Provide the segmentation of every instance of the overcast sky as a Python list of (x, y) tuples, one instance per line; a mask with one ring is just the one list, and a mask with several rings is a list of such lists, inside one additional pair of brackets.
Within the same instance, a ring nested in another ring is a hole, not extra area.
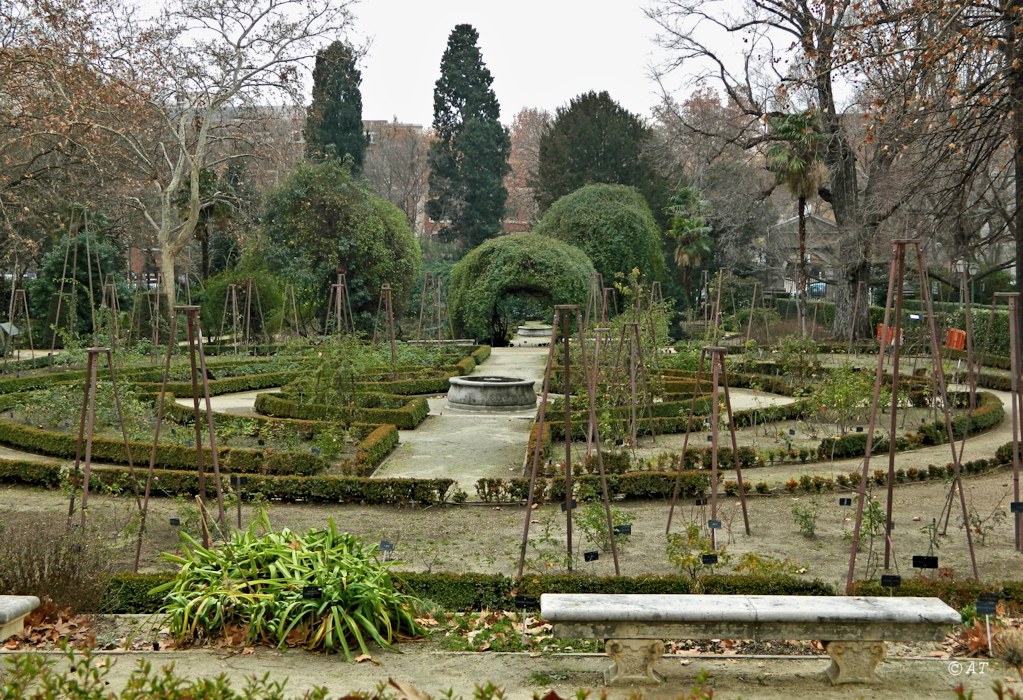
[(518, 0), (514, 2), (491, 0), (363, 0), (354, 8), (356, 35), (371, 40), (369, 53), (362, 62), (363, 119), (394, 119), (429, 126), (432, 122), (434, 85), (439, 75), (439, 64), (450, 32), (457, 24), (468, 23), (477, 28), (483, 59), (494, 78), (493, 88), (501, 105), (501, 120), (507, 124), (522, 107), (539, 107), (552, 111), (583, 92), (605, 90), (627, 110), (646, 116), (659, 100), (649, 66), (659, 58), (653, 40), (657, 26), (642, 13), (648, 0)]

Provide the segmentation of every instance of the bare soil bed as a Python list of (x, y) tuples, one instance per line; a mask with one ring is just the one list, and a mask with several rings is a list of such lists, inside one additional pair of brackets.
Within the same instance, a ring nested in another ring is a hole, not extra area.
[[(526, 513), (520, 505), (475, 505), (404, 508), (369, 506), (269, 503), (269, 515), (274, 526), (300, 530), (323, 526), (331, 516), (341, 527), (371, 542), (386, 540), (396, 543), (393, 555), (408, 570), (515, 574)], [(840, 587), (844, 583), (850, 555), (849, 534), (855, 509), (838, 505), (839, 492), (816, 495), (749, 496), (748, 504), (751, 535), (745, 535), (739, 499), (720, 496), (718, 514), (723, 526), (718, 537), (734, 560), (747, 551), (796, 561), (806, 575)], [(978, 477), (967, 477), (964, 490), (969, 510), (983, 520), (984, 534), (973, 532), (980, 577), (988, 581), (1020, 578), (1023, 560), (1013, 549), (1013, 524), (1008, 512), (1012, 486), (1011, 470)], [(893, 571), (909, 577), (917, 573), (909, 566), (913, 555), (929, 554), (930, 541), (926, 526), (940, 517), (951, 485), (934, 481), (896, 486), (894, 504)], [(668, 502), (616, 502), (615, 506), (633, 517), (632, 533), (621, 554), (622, 575), (675, 574), (665, 555)], [(151, 502), (147, 538), (142, 560), (143, 571), (167, 568), (158, 553), (177, 548), (179, 530), (196, 526), (194, 506), (189, 501), (158, 498)], [(541, 572), (557, 570), (547, 565), (545, 553), (557, 555), (564, 551), (564, 516), (558, 505), (544, 504), (532, 511), (526, 570)], [(0, 512), (8, 523), (43, 517), (66, 518), (67, 500), (61, 493), (6, 486), (0, 488)], [(961, 579), (970, 577), (971, 570), (959, 502), (956, 496), (946, 536), (937, 538), (939, 565)], [(91, 520), (115, 538), (131, 515), (135, 504), (130, 497), (91, 496), (90, 505)], [(611, 556), (604, 553), (597, 562), (582, 563), (581, 552), (595, 547), (584, 539), (576, 526), (576, 550), (579, 572), (597, 575), (614, 574)], [(677, 531), (688, 521), (702, 523), (710, 517), (710, 506), (696, 506), (691, 499), (677, 506), (672, 530)], [(814, 538), (801, 535), (791, 510), (794, 504), (820, 506)], [(869, 537), (858, 557), (857, 579), (877, 575), (877, 570), (866, 571), (870, 543)], [(254, 516), (254, 506), (242, 505), (243, 525)], [(884, 551), (880, 536), (873, 541), (874, 551)], [(228, 511), (231, 525), (235, 525), (236, 511), (232, 506)], [(131, 548), (126, 541), (124, 556), (127, 563)], [(883, 500), (883, 490), (875, 488), (874, 496)], [(181, 520), (182, 526), (171, 526), (171, 517)]]

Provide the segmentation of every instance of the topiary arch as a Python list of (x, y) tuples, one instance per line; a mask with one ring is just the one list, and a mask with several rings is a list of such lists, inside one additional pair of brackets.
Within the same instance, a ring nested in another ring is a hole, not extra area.
[(473, 337), (497, 345), (503, 345), (510, 320), (502, 310), (502, 302), (510, 297), (526, 295), (544, 300), (547, 308), (552, 308), (554, 304), (585, 304), (594, 270), (589, 258), (580, 249), (562, 242), (532, 234), (513, 234), (489, 240), (471, 251), (451, 269), (448, 302), (456, 335)]

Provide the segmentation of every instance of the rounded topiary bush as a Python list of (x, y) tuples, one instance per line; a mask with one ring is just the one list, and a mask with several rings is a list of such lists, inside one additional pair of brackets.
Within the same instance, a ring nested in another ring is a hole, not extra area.
[(594, 268), (586, 254), (576, 247), (533, 234), (516, 234), (492, 239), (471, 251), (451, 270), (448, 297), (448, 303), (456, 334), (489, 340), (493, 344), (502, 344), (511, 319), (503, 312), (502, 306), (510, 297), (527, 296), (543, 299), (548, 309), (557, 304), (574, 304), (585, 305)]
[(585, 186), (555, 201), (534, 229), (534, 233), (559, 240), (582, 249), (589, 257), (595, 269), (603, 275), (606, 284), (618, 273), (627, 276), (636, 267), (648, 278), (658, 280), (664, 277), (665, 268), (658, 227), (644, 198), (635, 188), (621, 185), (595, 184)]

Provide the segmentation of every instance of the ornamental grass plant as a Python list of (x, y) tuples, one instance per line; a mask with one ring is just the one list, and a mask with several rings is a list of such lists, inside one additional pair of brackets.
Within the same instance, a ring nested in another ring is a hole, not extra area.
[(281, 647), (302, 647), (314, 651), (342, 652), (350, 661), (354, 650), (367, 655), (369, 642), (390, 648), (397, 639), (422, 632), (415, 621), (419, 600), (397, 591), (390, 573), (390, 564), (377, 558), (375, 545), (363, 545), (350, 533), (338, 532), (332, 519), (326, 529), (315, 529), (302, 534), (286, 529), (274, 533), (265, 512), (246, 530), (234, 533), (228, 542), (208, 549), (183, 533), (182, 554), (165, 554), (164, 558), (182, 567), (174, 579), (153, 591), (165, 594), (170, 633), (181, 643), (195, 643), (228, 635), (242, 638), (248, 643), (264, 643)]

